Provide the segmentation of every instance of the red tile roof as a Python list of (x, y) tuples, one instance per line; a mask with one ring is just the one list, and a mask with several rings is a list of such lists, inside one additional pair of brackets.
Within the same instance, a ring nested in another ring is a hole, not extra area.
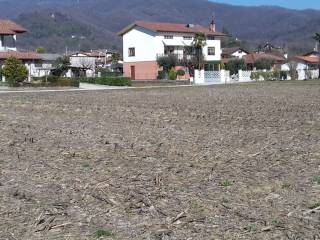
[(296, 60), (305, 62), (309, 64), (318, 64), (319, 62), (319, 57), (315, 56), (297, 56), (293, 58)]
[(251, 53), (246, 55), (243, 58), (247, 64), (252, 64), (256, 61), (260, 59), (270, 59), (275, 61), (279, 63), (284, 62), (287, 60), (283, 57), (277, 56), (272, 54), (264, 53)]
[(0, 60), (2, 60), (6, 59), (10, 57), (14, 57), (21, 60), (41, 60), (41, 56), (35, 53), (31, 52), (25, 52), (11, 51), (8, 51), (4, 52), (0, 52)]
[(9, 29), (4, 27), (1, 25), (0, 26), (0, 35), (13, 35), (17, 34), (13, 31)]
[(13, 35), (17, 33), (23, 33), (27, 31), (26, 29), (14, 22), (9, 20), (0, 20), (0, 34), (7, 35)]
[(125, 28), (120, 32), (119, 31), (118, 35), (122, 36), (129, 31), (138, 26), (155, 32), (164, 32), (185, 33), (202, 33), (206, 35), (219, 36), (225, 36), (225, 34), (218, 32), (214, 32), (209, 29), (209, 27), (207, 28), (200, 25), (180, 24), (171, 23), (155, 22), (140, 21), (136, 21)]

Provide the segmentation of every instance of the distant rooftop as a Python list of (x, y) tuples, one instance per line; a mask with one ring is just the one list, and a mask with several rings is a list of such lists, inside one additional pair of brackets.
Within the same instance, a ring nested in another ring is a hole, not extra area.
[(38, 54), (41, 58), (42, 60), (49, 61), (54, 61), (58, 59), (60, 57), (62, 57), (62, 55), (60, 54), (44, 53), (42, 54)]
[(41, 56), (38, 54), (31, 52), (25, 52), (11, 51), (7, 51), (5, 52), (0, 52), (0, 60), (6, 59), (10, 57), (14, 57), (21, 60), (41, 60)]
[(252, 64), (256, 61), (262, 59), (268, 59), (273, 60), (279, 63), (280, 62), (284, 62), (286, 61), (285, 57), (281, 56), (279, 56), (269, 53), (265, 53), (262, 52), (258, 53), (252, 53), (248, 54), (243, 57), (246, 63), (248, 64)]

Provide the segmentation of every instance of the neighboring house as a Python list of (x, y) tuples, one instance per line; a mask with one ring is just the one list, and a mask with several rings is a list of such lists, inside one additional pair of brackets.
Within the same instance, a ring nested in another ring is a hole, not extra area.
[(240, 47), (233, 47), (231, 48), (223, 48), (222, 51), (222, 58), (225, 59), (230, 59), (234, 58), (241, 59), (246, 55), (250, 53), (249, 52), (245, 50)]
[[(21, 26), (12, 21), (8, 20), (0, 20), (0, 67), (3, 67), (4, 61), (10, 57), (14, 57), (20, 60), (25, 64), (29, 71), (29, 76), (28, 78), (30, 82), (32, 71), (36, 63), (37, 64), (41, 62), (41, 58), (38, 54), (31, 52), (26, 52), (18, 51), (16, 46), (17, 36), (19, 34), (25, 33), (27, 30)], [(0, 80), (5, 81), (4, 77), (0, 76)]]
[(94, 76), (95, 70), (97, 65), (96, 58), (97, 60), (96, 56), (88, 54), (89, 53), (77, 53), (70, 56), (70, 58), (71, 68), (78, 68), (85, 72), (86, 74), (86, 76), (90, 77)]
[(0, 50), (1, 52), (10, 51), (17, 51), (16, 43), (17, 39), (17, 35), (20, 34), (27, 32), (27, 30), (21, 26), (12, 21), (8, 20), (0, 20)]
[(280, 56), (269, 53), (259, 52), (257, 53), (250, 53), (244, 56), (243, 57), (244, 60), (247, 66), (247, 69), (252, 70), (254, 70), (254, 64), (257, 60), (266, 59), (273, 60), (274, 62), (274, 68), (281, 68), (281, 65), (285, 63), (287, 60), (284, 56)]
[[(123, 37), (123, 46), (124, 74), (125, 76), (135, 80), (152, 80), (157, 79), (158, 71), (160, 70), (157, 63), (157, 58), (169, 54), (175, 54), (178, 59), (182, 59), (192, 52), (192, 43), (196, 33), (204, 33), (207, 39), (203, 51), (207, 69), (219, 69), (221, 60), (221, 44), (220, 37), (225, 36), (225, 34), (217, 32), (214, 21), (211, 23), (210, 27), (204, 27), (199, 25), (187, 24), (179, 24), (155, 22), (137, 21), (124, 28), (118, 35)], [(187, 72), (187, 68), (183, 69)]]
[(122, 68), (118, 66), (121, 65), (121, 62), (118, 62), (117, 69), (113, 68), (112, 59), (112, 55), (116, 53), (115, 51), (101, 50), (97, 50), (95, 51), (85, 52), (75, 53), (70, 55), (70, 57), (71, 67), (80, 69), (86, 73), (86, 76), (90, 77), (94, 76), (95, 73), (97, 68), (103, 68), (108, 69), (111, 71), (115, 71)]
[[(296, 56), (289, 59), (288, 63), (286, 63), (281, 66), (281, 70), (288, 71), (294, 68), (296, 69), (298, 76), (298, 80), (304, 80), (310, 78), (316, 78), (320, 75), (318, 75), (319, 61), (320, 56), (319, 52), (313, 51), (300, 56)], [(309, 74), (308, 71), (312, 71)], [(311, 76), (307, 76), (310, 75), (311, 73)]]
[(54, 64), (59, 57), (62, 57), (62, 55), (58, 54), (45, 53), (43, 54), (38, 54), (39, 57), (40, 55), (41, 61), (41, 62), (36, 63), (32, 64), (30, 70), (29, 69), (30, 74), (34, 77), (41, 77), (50, 75), (51, 71), (55, 69)]

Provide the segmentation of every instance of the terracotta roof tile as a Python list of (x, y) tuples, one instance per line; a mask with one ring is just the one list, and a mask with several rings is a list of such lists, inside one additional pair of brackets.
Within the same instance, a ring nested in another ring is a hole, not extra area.
[(3, 35), (14, 35), (17, 34), (13, 31), (9, 29), (4, 27), (5, 26), (0, 25), (0, 34)]
[(318, 64), (319, 62), (319, 57), (315, 56), (297, 56), (293, 59), (300, 61), (298, 60), (301, 60), (307, 63), (312, 64)]
[(141, 21), (137, 21), (127, 27), (120, 32), (119, 33), (120, 37), (135, 27), (138, 26), (148, 29), (155, 32), (165, 32), (186, 33), (203, 33), (207, 35), (220, 36), (225, 36), (225, 34), (218, 32), (214, 32), (209, 29), (200, 25), (196, 25), (178, 24), (173, 23), (153, 22)]
[(10, 20), (0, 20), (0, 34), (9, 35), (13, 35), (17, 33), (23, 33), (27, 31), (26, 29), (14, 22)]
[(6, 59), (10, 57), (14, 57), (21, 60), (41, 60), (41, 56), (35, 53), (31, 52), (24, 52), (12, 51), (9, 51), (5, 52), (0, 52), (0, 59), (2, 60)]
[(245, 55), (243, 58), (247, 64), (252, 64), (256, 61), (260, 59), (269, 59), (273, 60), (277, 62), (284, 62), (287, 60), (283, 57), (277, 56), (272, 54), (264, 53), (252, 53)]

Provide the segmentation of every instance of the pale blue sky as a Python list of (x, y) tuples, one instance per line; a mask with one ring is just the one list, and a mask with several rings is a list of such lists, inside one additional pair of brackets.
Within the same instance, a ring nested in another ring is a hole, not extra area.
[(284, 7), (288, 8), (299, 9), (309, 9), (307, 8), (316, 9), (320, 9), (320, 0), (211, 0), (214, 2), (218, 2), (231, 4), (238, 5), (247, 5), (251, 6), (264, 5), (275, 5)]

